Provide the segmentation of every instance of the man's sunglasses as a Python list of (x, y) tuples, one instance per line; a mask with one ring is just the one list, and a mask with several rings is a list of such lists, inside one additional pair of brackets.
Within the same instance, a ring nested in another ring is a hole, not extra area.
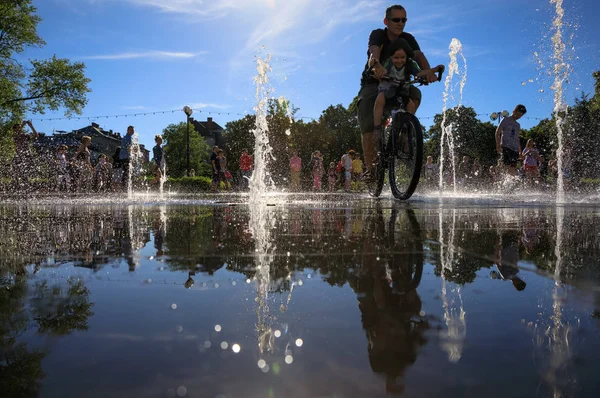
[(391, 21), (395, 23), (399, 23), (400, 22), (405, 23), (407, 22), (407, 18), (405, 17), (401, 17), (403, 18), (390, 18)]

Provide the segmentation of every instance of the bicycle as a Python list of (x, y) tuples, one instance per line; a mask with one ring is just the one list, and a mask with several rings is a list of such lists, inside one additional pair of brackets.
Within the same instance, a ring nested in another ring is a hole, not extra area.
[[(406, 111), (405, 106), (399, 98), (397, 103), (386, 110), (390, 115), (391, 121), (386, 128), (382, 130), (380, 137), (373, 137), (380, 140), (376, 145), (377, 153), (377, 161), (374, 166), (373, 175), (367, 184), (370, 196), (379, 197), (383, 189), (386, 167), (389, 173), (389, 183), (393, 196), (400, 200), (408, 200), (416, 190), (420, 177), (423, 160), (423, 135), (420, 123), (416, 116)], [(423, 78), (419, 78), (409, 81), (391, 78), (385, 75), (382, 79), (399, 86), (417, 84), (421, 86), (430, 84)], [(445, 68), (442, 64), (436, 67), (438, 75), (437, 81), (441, 81)]]

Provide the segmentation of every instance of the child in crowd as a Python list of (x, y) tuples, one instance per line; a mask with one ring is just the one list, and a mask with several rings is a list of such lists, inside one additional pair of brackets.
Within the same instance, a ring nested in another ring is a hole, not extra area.
[(319, 191), (321, 188), (321, 179), (324, 173), (322, 160), (322, 154), (318, 150), (312, 153), (312, 157), (313, 157), (312, 161), (313, 165), (312, 167), (313, 183), (313, 187), (314, 191)]
[(68, 147), (64, 144), (59, 146), (56, 161), (57, 169), (58, 185), (58, 189), (62, 191), (62, 190), (67, 191), (70, 189), (70, 185), (69, 164), (66, 154)]
[(155, 135), (155, 141), (156, 145), (153, 148), (153, 161), (154, 159), (153, 165), (155, 177), (152, 181), (152, 184), (158, 184), (161, 180), (165, 174), (165, 164), (164, 151), (162, 146), (163, 140), (161, 135)]
[(524, 169), (525, 175), (529, 182), (533, 184), (533, 181), (539, 177), (539, 173), (538, 166), (540, 158), (539, 151), (535, 147), (535, 142), (530, 138), (527, 142), (526, 146), (522, 152), (524, 159)]
[(335, 186), (337, 178), (336, 167), (335, 162), (330, 162), (328, 172), (328, 176), (329, 192), (333, 192), (335, 190)]
[(225, 182), (225, 186), (226, 190), (231, 188), (231, 178), (227, 178), (229, 177), (227, 176), (232, 177), (227, 168), (227, 162), (226, 158), (222, 149), (219, 149), (217, 153), (218, 158), (220, 165), (220, 169), (219, 173), (221, 181)]
[(99, 154), (98, 162), (95, 168), (95, 176), (94, 176), (96, 188), (98, 191), (107, 190), (109, 186), (111, 180), (112, 168), (112, 164), (108, 162), (106, 154)]

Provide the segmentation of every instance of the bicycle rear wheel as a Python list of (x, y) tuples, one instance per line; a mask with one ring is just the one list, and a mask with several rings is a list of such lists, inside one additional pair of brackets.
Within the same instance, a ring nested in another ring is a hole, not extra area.
[(422, 165), (423, 155), (423, 137), (420, 123), (414, 115), (407, 113), (400, 113), (395, 115), (392, 125), (392, 131), (389, 138), (390, 161), (389, 170), (389, 177), (391, 190), (394, 197), (401, 200), (406, 200), (410, 198), (414, 192), (419, 182)]
[(377, 156), (377, 160), (373, 165), (371, 170), (372, 174), (367, 184), (369, 194), (373, 197), (379, 197), (382, 191), (384, 183), (385, 173), (384, 153), (385, 153), (384, 145), (385, 130), (383, 130), (378, 138), (380, 139), (376, 146), (375, 150), (379, 149), (379, 155)]

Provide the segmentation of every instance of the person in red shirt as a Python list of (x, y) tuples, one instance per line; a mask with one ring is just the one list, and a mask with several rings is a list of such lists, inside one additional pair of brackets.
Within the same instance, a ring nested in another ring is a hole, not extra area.
[(243, 149), (242, 152), (239, 163), (242, 176), (241, 186), (244, 190), (249, 188), (249, 179), (251, 178), (253, 167), (253, 156), (249, 155), (247, 149)]
[(293, 156), (290, 159), (289, 166), (290, 164), (290, 168), (291, 190), (294, 191), (300, 191), (300, 176), (302, 168), (302, 161), (300, 157), (299, 158), (298, 153), (295, 149), (292, 153)]

